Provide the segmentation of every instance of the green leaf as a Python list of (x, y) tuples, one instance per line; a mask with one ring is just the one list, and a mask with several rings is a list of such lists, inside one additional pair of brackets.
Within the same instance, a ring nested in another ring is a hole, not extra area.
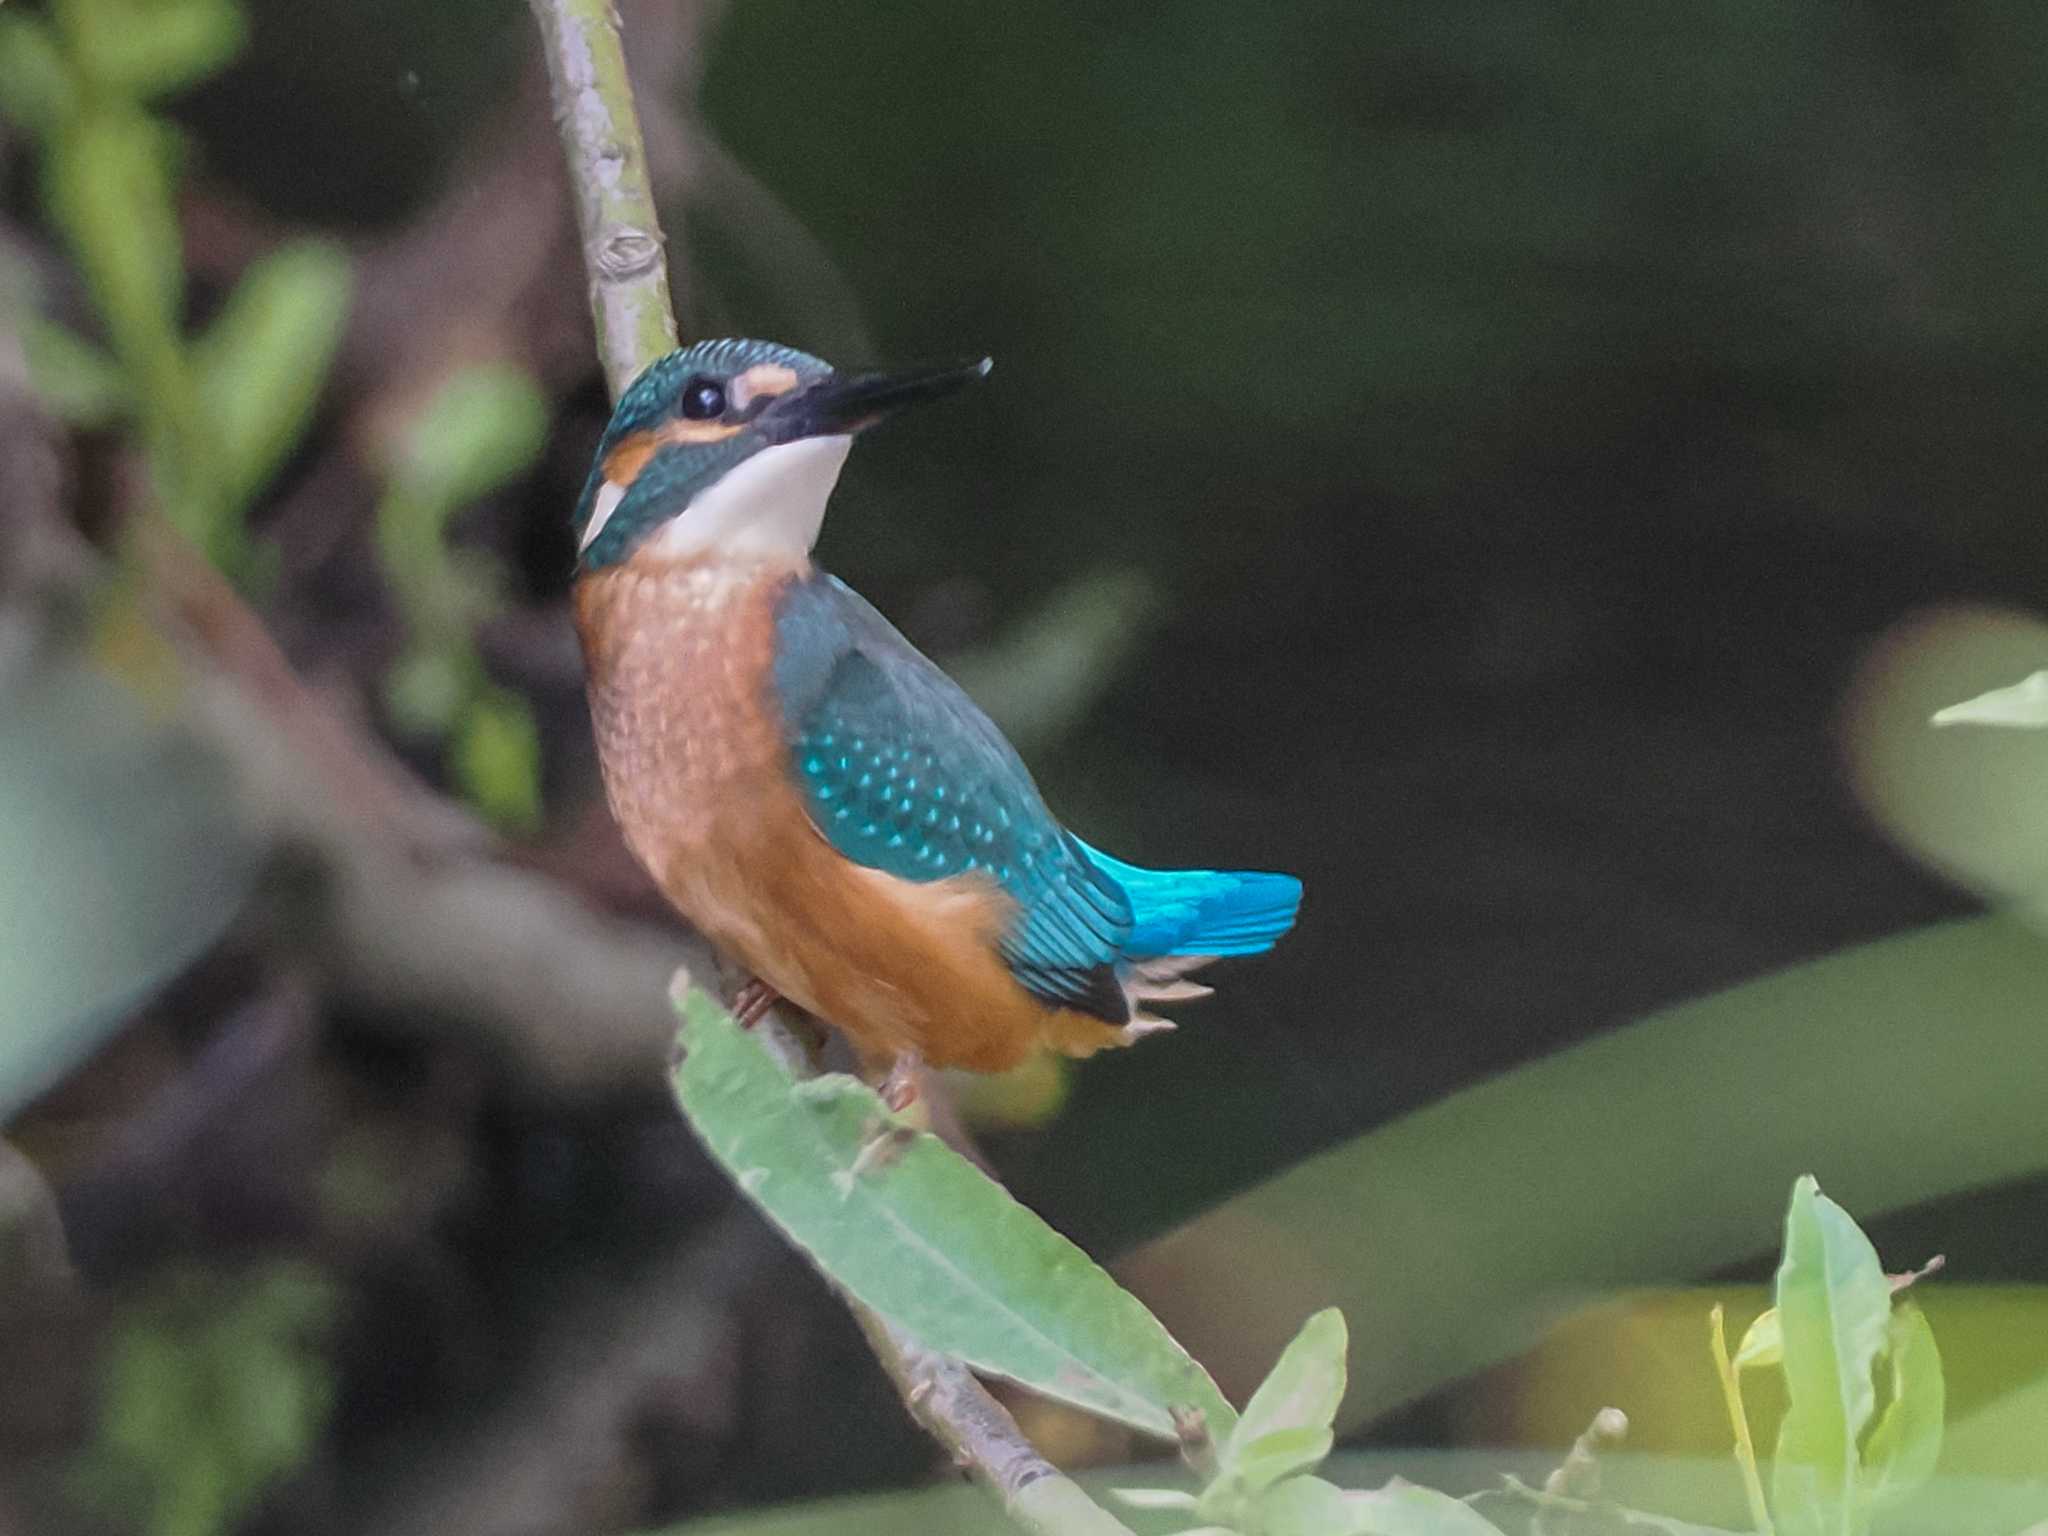
[(1783, 1365), (1789, 1401), (1777, 1443), (1772, 1504), (1782, 1536), (1816, 1536), (1844, 1528), (1847, 1510), (1857, 1501), (1860, 1465), (1857, 1442), (1875, 1407), (1874, 1364), (1885, 1346), (1890, 1324), (1890, 1287), (1874, 1249), (1845, 1211), (1821, 1194), (1811, 1175), (1796, 1182), (1786, 1221), (1784, 1255), (1777, 1277), (1776, 1296), (1783, 1338)]
[(464, 794), (490, 821), (512, 832), (531, 832), (541, 820), (539, 734), (526, 703), (516, 695), (494, 687), (470, 702), (454, 751), (454, 777)]
[(1290, 1478), (1272, 1488), (1258, 1504), (1258, 1519), (1265, 1536), (1344, 1536), (1358, 1529), (1344, 1490), (1327, 1481), (1311, 1475)]
[(130, 402), (127, 382), (117, 362), (100, 348), (59, 324), (36, 317), (27, 321), (20, 336), (32, 384), (47, 407), (72, 426), (90, 429), (106, 426), (126, 411)]
[(1274, 1487), (1258, 1505), (1259, 1519), (1267, 1536), (1500, 1536), (1499, 1528), (1464, 1502), (1432, 1489), (1397, 1482), (1372, 1492), (1347, 1492), (1320, 1478), (1299, 1476)]
[(303, 240), (288, 244), (250, 266), (193, 350), (200, 396), (219, 451), (225, 492), (236, 507), (245, 505), (297, 442), (324, 385), (345, 317), (352, 280), (349, 261), (339, 247), (325, 241)]
[(1946, 1395), (1941, 1360), (1931, 1330), (1920, 1308), (1909, 1303), (1896, 1307), (1889, 1321), (1888, 1352), (1890, 1399), (1867, 1438), (1862, 1452), (1864, 1497), (1872, 1510), (1892, 1504), (1914, 1493), (1932, 1477), (1941, 1450)]
[[(1255, 1382), (1313, 1306), (1343, 1305), (1351, 1333), (1349, 1384), (1339, 1431), (1527, 1348), (1555, 1324), (1559, 1295), (1660, 1283), (1743, 1260), (1784, 1207), (1765, 1193), (1824, 1160), (1834, 1195), (1869, 1215), (2040, 1172), (2047, 1164), (2036, 1077), (2012, 1067), (2040, 1054), (2039, 996), (2048, 958), (2042, 935), (2007, 917), (1950, 922), (1843, 952), (1653, 1015), (1469, 1088), (1313, 1157), (1118, 1261), (1118, 1275), (1153, 1299), (1165, 1323), (1221, 1380)], [(1286, 1253), (1267, 1287), (1244, 1286), (1246, 1254)], [(1898, 1103), (1901, 1083), (1911, 1084), (1914, 1136), (1869, 1106)]]
[(1965, 701), (1944, 707), (1932, 714), (1930, 723), (1936, 726), (1970, 724), (2027, 729), (2048, 728), (2048, 670), (2034, 672), (2016, 683), (1988, 691)]
[(674, 1090), (693, 1128), (746, 1195), (841, 1288), (941, 1352), (1040, 1392), (1164, 1438), (1175, 1437), (1174, 1408), (1196, 1408), (1219, 1439), (1229, 1436), (1237, 1418), (1207, 1375), (1137, 1300), (1117, 1286), (1091, 1259), (931, 1135), (909, 1135), (880, 1155), (862, 1155), (888, 1117), (878, 1097), (853, 1079), (831, 1076), (797, 1087), (756, 1040), (699, 989), (681, 998), (683, 1056), (674, 1073)]
[(68, 14), (80, 63), (93, 79), (114, 93), (145, 99), (188, 87), (220, 70), (242, 49), (247, 27), (238, 8), (228, 0), (98, 0), (91, 4), (72, 6)]
[(1762, 1312), (1746, 1330), (1732, 1362), (1736, 1370), (1782, 1363), (1783, 1343), (1779, 1313), (1775, 1307)]
[(1328, 1430), (1345, 1391), (1348, 1337), (1344, 1316), (1338, 1308), (1326, 1308), (1309, 1317), (1247, 1403), (1238, 1424), (1221, 1456), (1226, 1468), (1242, 1448), (1283, 1430)]
[(1301, 1427), (1273, 1431), (1241, 1446), (1236, 1444), (1227, 1459), (1222, 1476), (1244, 1494), (1254, 1496), (1283, 1479), (1317, 1466), (1329, 1455), (1335, 1439), (1330, 1428)]
[(539, 454), (547, 427), (547, 406), (536, 383), (527, 372), (504, 365), (478, 365), (459, 370), (443, 383), (408, 429), (392, 471), (394, 491), (438, 512), (442, 517), (491, 492), (525, 472)]
[(51, 30), (39, 17), (0, 13), (0, 114), (27, 131), (49, 138), (77, 111), (77, 85)]
[(177, 319), (182, 287), (182, 249), (161, 130), (140, 112), (111, 107), (88, 113), (51, 143), (46, 172), (51, 211), (73, 247), (116, 349), (133, 369), (153, 378), (177, 352)]

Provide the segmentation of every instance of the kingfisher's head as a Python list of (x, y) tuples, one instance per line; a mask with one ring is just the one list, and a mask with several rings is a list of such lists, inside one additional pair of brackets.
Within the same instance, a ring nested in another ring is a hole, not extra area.
[(603, 437), (575, 514), (580, 569), (587, 571), (618, 563), (651, 538), (676, 554), (803, 555), (814, 544), (827, 501), (854, 434), (908, 404), (940, 395), (987, 374), (990, 363), (843, 376), (815, 356), (759, 340), (734, 339), (698, 342), (651, 363), (625, 391)]

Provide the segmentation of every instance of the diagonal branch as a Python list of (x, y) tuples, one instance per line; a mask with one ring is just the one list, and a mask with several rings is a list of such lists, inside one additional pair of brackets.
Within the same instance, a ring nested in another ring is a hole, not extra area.
[[(641, 368), (676, 342), (662, 242), (616, 19), (609, 0), (531, 0), (542, 34), (581, 229), (599, 348), (614, 398)], [(870, 1344), (915, 1419), (962, 1465), (995, 1493), (1018, 1526), (1039, 1536), (1130, 1536), (1129, 1530), (1050, 1464), (1031, 1444), (1008, 1413), (960, 1362), (930, 1350), (887, 1319), (847, 1298)], [(760, 1024), (796, 1075), (808, 1073), (808, 1059), (789, 1031), (773, 1018)]]
[(617, 398), (641, 367), (675, 346), (676, 330), (657, 211), (647, 170), (646, 150), (633, 102), (613, 0), (531, 0), (541, 30), (555, 108), (573, 188), (599, 348), (613, 398)]

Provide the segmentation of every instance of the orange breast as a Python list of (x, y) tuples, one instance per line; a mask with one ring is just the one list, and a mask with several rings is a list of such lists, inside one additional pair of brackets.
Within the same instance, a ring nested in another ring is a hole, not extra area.
[(1016, 1064), (1041, 1042), (1080, 1055), (1120, 1040), (1119, 1031), (1088, 1016), (1046, 1008), (1017, 985), (995, 947), (1010, 914), (1008, 898), (980, 875), (919, 884), (864, 868), (841, 856), (813, 827), (787, 771), (785, 744), (771, 686), (776, 597), (803, 567), (708, 560), (676, 562), (644, 551), (622, 565), (582, 576), (575, 592), (587, 668), (591, 711), (609, 802), (632, 851), (693, 926), (782, 994), (843, 1031), (871, 1064), (914, 1050), (929, 1064), (992, 1071)]

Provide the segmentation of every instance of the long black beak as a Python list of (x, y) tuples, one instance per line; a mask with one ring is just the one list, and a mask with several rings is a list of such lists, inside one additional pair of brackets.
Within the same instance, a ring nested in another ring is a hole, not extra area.
[(992, 359), (985, 358), (966, 364), (833, 377), (774, 401), (761, 420), (778, 441), (858, 432), (905, 407), (946, 395), (985, 376), (992, 370)]

